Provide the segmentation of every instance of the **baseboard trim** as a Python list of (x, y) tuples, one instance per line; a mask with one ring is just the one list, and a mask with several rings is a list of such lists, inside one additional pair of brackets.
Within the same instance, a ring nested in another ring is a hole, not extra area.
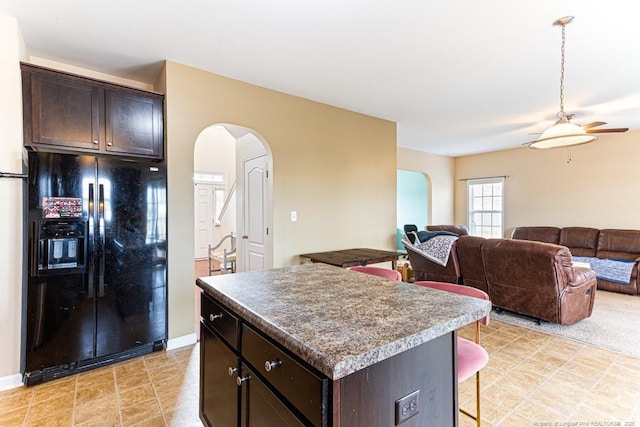
[(167, 351), (186, 346), (194, 344), (197, 342), (197, 337), (195, 333), (167, 340)]
[[(167, 343), (167, 350), (171, 350), (190, 345), (197, 343), (197, 337), (195, 333), (194, 333), (168, 340)], [(2, 391), (20, 387), (23, 386), (22, 375), (18, 373), (19, 374), (14, 374), (0, 377), (0, 391)]]
[(12, 374), (4, 377), (0, 377), (0, 391), (2, 391), (23, 386), (22, 378), (22, 374)]

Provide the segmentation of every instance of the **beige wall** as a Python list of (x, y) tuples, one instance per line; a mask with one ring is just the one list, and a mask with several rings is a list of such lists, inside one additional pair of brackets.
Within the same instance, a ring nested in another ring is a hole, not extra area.
[[(273, 205), (274, 267), (300, 263), (299, 253), (351, 247), (393, 248), (395, 235), (396, 147), (396, 127), (393, 123), (254, 86), (169, 62), (155, 82), (154, 89), (165, 93), (169, 212), (169, 339), (191, 335), (194, 331), (193, 194), (194, 144), (200, 132), (211, 124), (226, 122), (252, 128), (268, 142), (273, 158)], [(21, 83), (19, 66), (21, 41), (15, 20), (0, 17), (0, 44), (2, 55), (0, 70), (0, 122), (0, 165), (8, 170), (21, 171), (22, 149)], [(6, 226), (1, 227), (0, 252), (3, 267), (0, 271), (0, 282), (10, 285), (2, 287), (0, 314), (3, 326), (0, 330), (0, 339), (12, 350), (0, 353), (0, 388), (7, 381), (19, 381), (20, 356), (22, 264), (22, 237), (20, 227)], [(21, 224), (22, 187), (19, 182), (0, 179), (3, 203), (14, 208), (0, 211), (0, 224)], [(298, 211), (298, 222), (292, 223), (289, 219), (290, 210)], [(91, 75), (65, 66), (55, 68)], [(107, 76), (98, 76), (105, 80), (115, 81)]]
[(407, 149), (399, 147), (397, 151), (397, 169), (413, 171), (424, 173), (428, 179), (428, 224), (452, 224), (454, 219), (454, 180), (455, 162), (454, 158)]
[[(0, 340), (5, 350), (0, 351), (0, 390), (19, 383), (21, 334), (23, 245), (22, 224), (23, 211), (22, 206), (24, 181), (20, 179), (0, 178), (0, 196), (3, 207), (0, 211)], [(21, 86), (19, 62), (26, 53), (16, 20), (0, 14), (0, 172), (23, 173)]]
[(522, 148), (456, 158), (455, 216), (456, 222), (466, 223), (466, 183), (457, 179), (509, 175), (505, 182), (505, 229), (507, 237), (514, 227), (530, 225), (585, 226), (600, 228), (640, 228), (640, 220), (637, 213), (640, 209), (640, 199), (637, 195), (638, 169), (640, 162), (640, 132), (601, 135), (599, 141), (570, 149), (536, 150)]
[[(396, 183), (396, 127), (394, 123), (366, 116), (243, 83), (168, 61), (158, 83), (166, 85), (166, 118), (169, 218), (169, 338), (175, 338), (194, 332), (193, 285), (193, 193), (192, 189), (193, 147), (199, 133), (210, 124), (229, 123), (253, 129), (268, 142), (273, 158), (273, 217), (274, 267), (300, 263), (299, 253), (355, 247), (393, 248), (395, 235)], [(291, 210), (298, 211), (298, 222), (290, 222)]]

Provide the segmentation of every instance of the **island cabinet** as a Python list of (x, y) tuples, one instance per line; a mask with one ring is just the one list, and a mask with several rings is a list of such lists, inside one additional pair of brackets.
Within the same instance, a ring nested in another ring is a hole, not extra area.
[(200, 412), (203, 423), (212, 426), (269, 427), (273, 426), (392, 427), (456, 427), (458, 423), (456, 330), (487, 315), (491, 309), (490, 302), (374, 276), (320, 263), (312, 263), (273, 269), (197, 278), (196, 284), (201, 290), (201, 333)]
[(203, 294), (201, 301), (200, 406), (201, 420), (209, 426), (255, 426), (274, 427), (316, 425), (329, 425), (329, 379), (321, 376), (267, 339), (229, 310)]
[[(455, 360), (452, 356), (454, 349), (455, 333), (450, 333), (350, 374), (340, 379), (332, 380), (259, 331), (244, 319), (203, 292), (201, 300), (201, 335), (200, 412), (203, 423), (210, 426), (273, 427), (296, 426), (457, 426), (457, 383), (455, 379)], [(419, 408), (413, 416), (403, 418), (403, 413), (411, 413), (412, 404)]]
[(24, 138), (24, 145), (34, 149), (65, 150), (161, 159), (164, 154), (163, 107), (164, 98), (162, 94), (135, 89), (22, 63)]

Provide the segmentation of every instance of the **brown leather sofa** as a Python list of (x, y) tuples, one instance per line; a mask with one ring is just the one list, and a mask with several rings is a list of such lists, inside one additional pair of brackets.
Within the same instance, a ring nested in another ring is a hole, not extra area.
[[(431, 262), (419, 254), (407, 249), (416, 280), (433, 280), (460, 283), (480, 289), (488, 293), (492, 302), (495, 307), (521, 314), (533, 318), (566, 325), (574, 323), (591, 315), (595, 294), (596, 276), (592, 269), (573, 266), (571, 254), (568, 248), (563, 246), (534, 241), (503, 239), (487, 239), (461, 233), (455, 244), (446, 268)], [(453, 231), (455, 226), (438, 226), (440, 230)], [(454, 269), (453, 273), (448, 271), (447, 267)]]
[[(459, 268), (457, 264), (458, 260), (456, 253), (456, 244), (454, 244), (447, 264), (443, 266), (430, 260), (410, 249), (406, 248), (413, 272), (413, 275), (416, 281), (435, 281), (453, 283), (458, 283), (459, 273)], [(468, 235), (468, 231), (465, 226), (457, 225), (430, 225), (426, 227), (427, 231), (447, 231), (452, 232), (460, 236), (464, 235)]]
[(474, 287), (489, 293), (489, 289), (487, 284), (481, 248), (486, 239), (481, 237), (473, 236), (465, 236), (459, 238), (456, 242), (458, 264), (459, 268), (459, 283)]
[[(511, 311), (534, 318), (565, 325), (572, 324), (591, 315), (594, 301), (596, 285), (596, 276), (594, 271), (585, 267), (573, 267), (570, 250), (563, 246), (540, 242), (508, 239), (487, 239), (480, 244), (487, 288), (493, 305)], [(463, 283), (468, 284), (463, 274)]]
[(561, 228), (555, 227), (531, 226), (529, 227), (518, 227), (513, 230), (512, 238), (520, 240), (533, 240), (566, 246), (574, 256), (631, 261), (635, 263), (633, 267), (629, 283), (625, 284), (618, 283), (598, 277), (597, 282), (598, 289), (634, 295), (640, 295), (640, 286), (638, 282), (638, 264), (640, 260), (640, 230), (602, 229), (583, 227), (567, 227)]

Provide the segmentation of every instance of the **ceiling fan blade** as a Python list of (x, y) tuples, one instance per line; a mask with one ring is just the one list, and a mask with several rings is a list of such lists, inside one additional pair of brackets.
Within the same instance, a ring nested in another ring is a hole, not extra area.
[(588, 123), (584, 125), (582, 125), (582, 127), (585, 131), (586, 130), (596, 127), (601, 126), (607, 124), (606, 122), (597, 121), (595, 122)]
[(586, 130), (586, 133), (590, 134), (603, 133), (604, 133), (625, 132), (629, 130), (629, 128), (610, 128), (606, 129), (594, 129)]

